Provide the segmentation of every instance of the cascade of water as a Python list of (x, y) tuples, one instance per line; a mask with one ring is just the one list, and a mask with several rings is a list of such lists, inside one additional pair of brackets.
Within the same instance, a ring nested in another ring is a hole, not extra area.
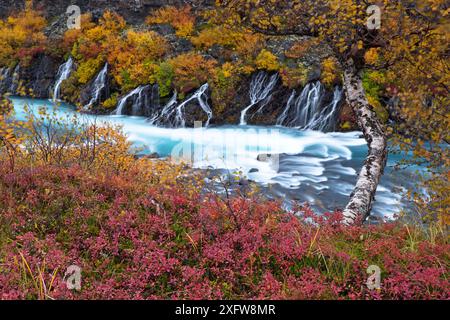
[(73, 64), (73, 60), (71, 56), (66, 62), (59, 67), (57, 75), (57, 80), (54, 87), (53, 97), (53, 101), (57, 101), (60, 97), (60, 91), (61, 85), (64, 80), (68, 79), (72, 71)]
[(17, 89), (19, 85), (19, 78), (20, 66), (18, 63), (14, 70), (12, 75), (12, 79), (11, 84), (9, 88), (9, 93), (12, 94), (16, 94)]
[(149, 117), (153, 114), (155, 114), (155, 111), (160, 110), (160, 93), (159, 86), (158, 84), (154, 84), (151, 89), (150, 97), (151, 99), (151, 106), (149, 105), (147, 105), (145, 111), (144, 109), (145, 116)]
[(6, 67), (0, 69), (0, 93), (4, 93), (9, 88), (8, 84), (9, 76), (10, 69)]
[(299, 104), (297, 106), (297, 113), (296, 117), (297, 121), (297, 126), (303, 128), (307, 126), (315, 114), (319, 112), (324, 91), (321, 82), (317, 82), (312, 84), (307, 94), (306, 99), (306, 103), (302, 102), (303, 98), (299, 100)]
[(185, 106), (191, 101), (196, 99), (201, 107), (208, 117), (207, 121), (204, 126), (207, 127), (213, 115), (210, 107), (207, 102), (207, 98), (206, 91), (209, 87), (208, 82), (199, 88), (191, 97), (187, 99), (177, 107), (176, 112), (176, 122), (177, 126), (185, 127), (185, 119), (184, 114)]
[(97, 76), (94, 81), (93, 88), (93, 92), (91, 100), (89, 102), (84, 108), (86, 110), (90, 109), (91, 106), (99, 100), (101, 91), (105, 88), (108, 69), (108, 64), (106, 63), (102, 70), (101, 70)]
[(293, 103), (295, 102), (296, 91), (294, 90), (293, 90), (288, 100), (285, 108), (282, 113), (278, 118), (276, 124), (282, 126), (286, 119), (287, 119), (288, 115)]
[(148, 89), (151, 86), (148, 85), (144, 86), (140, 86), (136, 88), (121, 98), (118, 103), (116, 110), (115, 109), (114, 114), (119, 115), (123, 115), (124, 113), (125, 108), (130, 98), (132, 99), (132, 115), (139, 115), (139, 113), (143, 106), (144, 98), (144, 91)]
[(250, 86), (250, 90), (249, 94), (250, 96), (250, 104), (246, 108), (242, 110), (240, 120), (240, 125), (246, 125), (246, 115), (249, 110), (254, 106), (259, 103), (263, 101), (264, 103), (258, 111), (259, 113), (267, 103), (273, 90), (279, 79), (279, 75), (277, 74), (270, 76), (264, 71), (260, 71), (255, 75), (253, 77)]
[(333, 95), (333, 99), (330, 104), (323, 108), (320, 112), (315, 114), (314, 116), (304, 128), (307, 129), (325, 131), (333, 130), (335, 126), (338, 108), (341, 101), (342, 97), (343, 90), (336, 86)]
[(162, 112), (154, 114), (149, 120), (149, 123), (153, 125), (157, 125), (164, 124), (164, 122), (166, 122), (170, 121), (171, 115), (175, 113), (176, 112), (177, 100), (178, 93), (175, 91), (173, 95), (161, 111)]
[(325, 90), (323, 86), (320, 82), (314, 82), (306, 85), (299, 96), (295, 98), (297, 92), (293, 91), (287, 103), (285, 108), (277, 120), (277, 125), (306, 129), (319, 130), (323, 131), (328, 130), (333, 130), (339, 105), (342, 98), (342, 89), (336, 87), (334, 91), (333, 98), (330, 104), (323, 106), (323, 102), (325, 94)]
[(194, 100), (197, 100), (198, 104), (207, 115), (207, 120), (204, 127), (208, 126), (213, 116), (212, 110), (208, 104), (208, 97), (206, 93), (209, 87), (208, 82), (199, 88), (194, 94), (180, 104), (177, 103), (177, 92), (174, 92), (173, 96), (160, 112), (160, 113), (154, 115), (149, 121), (150, 124), (157, 125), (166, 125), (168, 124), (172, 127), (185, 127), (186, 122), (185, 115), (185, 109), (188, 103)]

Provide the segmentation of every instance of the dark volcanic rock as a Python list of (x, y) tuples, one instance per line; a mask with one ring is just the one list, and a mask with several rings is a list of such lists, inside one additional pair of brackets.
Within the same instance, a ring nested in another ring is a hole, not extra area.
[[(50, 22), (57, 17), (65, 14), (69, 5), (78, 5), (83, 13), (91, 12), (95, 16), (100, 12), (107, 10), (116, 11), (126, 19), (130, 24), (138, 24), (143, 23), (150, 12), (161, 7), (169, 5), (183, 5), (190, 4), (193, 8), (209, 6), (214, 4), (214, 0), (125, 0), (60, 0), (56, 1), (52, 0), (34, 0), (33, 3), (35, 8), (42, 11), (43, 13)], [(25, 0), (2, 0), (0, 3), (0, 18), (6, 17), (12, 13), (22, 11), (25, 6)]]
[[(91, 113), (97, 113), (96, 106), (110, 97), (110, 83), (111, 83), (109, 74), (107, 73), (104, 87), (100, 90), (97, 101), (94, 102), (90, 109), (84, 109), (83, 111)], [(90, 101), (94, 95), (95, 90), (96, 90), (95, 86), (96, 80), (98, 73), (86, 86), (82, 88), (79, 99), (78, 103), (83, 106), (86, 106)]]
[(29, 66), (24, 67), (20, 65), (16, 66), (14, 69), (5, 67), (0, 69), (0, 93), (6, 93), (17, 94), (16, 90), (18, 89), (19, 85), (23, 86), (27, 94), (29, 93), (38, 98), (46, 99), (50, 97), (51, 90), (53, 86), (58, 69), (61, 62), (60, 59), (44, 54), (38, 54), (31, 62)]
[(50, 97), (51, 90), (55, 81), (55, 77), (58, 71), (59, 66), (62, 62), (60, 59), (49, 56), (50, 55), (41, 54), (35, 57), (29, 67), (23, 68), (20, 69), (20, 79), (25, 85), (28, 90), (32, 90), (33, 95), (36, 97), (45, 99)]

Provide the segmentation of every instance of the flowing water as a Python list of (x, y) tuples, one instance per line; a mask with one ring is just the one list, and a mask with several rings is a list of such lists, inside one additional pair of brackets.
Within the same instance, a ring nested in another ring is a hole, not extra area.
[(60, 66), (57, 74), (56, 79), (57, 79), (54, 86), (53, 97), (53, 101), (58, 101), (60, 98), (60, 93), (61, 85), (63, 81), (68, 79), (72, 71), (73, 65), (73, 60), (71, 56), (65, 63)]
[[(259, 184), (266, 195), (278, 199), (282, 199), (288, 204), (290, 200), (307, 201), (319, 212), (341, 208), (345, 205), (356, 181), (357, 174), (363, 163), (367, 152), (366, 143), (359, 132), (343, 133), (326, 133), (310, 130), (300, 130), (277, 126), (260, 127), (256, 126), (229, 126), (206, 128), (164, 128), (153, 125), (144, 117), (109, 115), (111, 116), (96, 116), (96, 120), (122, 125), (124, 131), (135, 146), (141, 147), (144, 153), (157, 153), (163, 157), (169, 156), (180, 157), (190, 162), (196, 168), (216, 170), (223, 173), (240, 171), (243, 175)], [(393, 170), (394, 165), (405, 155), (390, 155), (388, 165), (377, 192), (373, 214), (389, 219), (402, 208), (408, 205), (401, 192), (413, 185), (415, 178), (413, 168), (407, 171), (399, 171)], [(46, 100), (35, 100), (12, 97), (17, 119), (25, 119), (24, 105), (28, 104), (33, 111), (40, 106), (44, 106), (61, 114), (75, 112), (73, 107), (66, 104), (57, 105)], [(95, 116), (83, 115), (82, 120), (91, 121)], [(269, 153), (272, 156), (261, 156)]]
[(18, 63), (12, 74), (12, 78), (10, 87), (8, 91), (8, 93), (13, 94), (15, 94), (19, 86), (19, 78), (20, 66)]
[(92, 94), (91, 95), (92, 97), (88, 104), (84, 107), (85, 110), (89, 110), (94, 104), (94, 103), (99, 102), (100, 96), (101, 91), (105, 88), (106, 84), (107, 75), (108, 69), (108, 64), (106, 63), (102, 70), (101, 70), (97, 76), (94, 81)]
[(325, 97), (326, 93), (325, 89), (321, 83), (319, 81), (307, 84), (298, 96), (294, 89), (287, 103), (285, 108), (277, 120), (277, 125), (296, 128), (316, 130), (327, 132), (327, 131), (334, 131), (340, 105), (342, 100), (343, 92), (341, 88), (337, 87), (334, 90), (332, 101), (328, 104), (324, 104)]
[(191, 102), (196, 101), (200, 107), (207, 116), (207, 120), (204, 127), (208, 127), (211, 120), (213, 116), (213, 112), (208, 103), (208, 96), (206, 93), (209, 88), (208, 82), (207, 84), (202, 85), (199, 89), (188, 98), (179, 104), (178, 105), (177, 98), (177, 92), (174, 92), (173, 96), (163, 108), (160, 113), (156, 113), (151, 116), (149, 122), (155, 125), (168, 125), (175, 128), (185, 127), (186, 123), (186, 118), (185, 116), (186, 108)]
[(130, 92), (120, 99), (117, 106), (116, 110), (113, 112), (117, 115), (123, 115), (125, 110), (125, 108), (129, 100), (132, 100), (132, 115), (138, 115), (142, 108), (145, 103), (144, 100), (144, 91), (149, 89), (151, 87), (148, 85), (144, 86), (140, 86)]
[(254, 75), (250, 84), (250, 89), (249, 93), (250, 97), (250, 104), (246, 108), (242, 110), (240, 120), (240, 125), (247, 125), (247, 114), (250, 109), (254, 106), (260, 103), (262, 103), (258, 111), (259, 113), (270, 100), (271, 94), (277, 83), (279, 79), (279, 75), (275, 74), (271, 76), (263, 71), (261, 71)]

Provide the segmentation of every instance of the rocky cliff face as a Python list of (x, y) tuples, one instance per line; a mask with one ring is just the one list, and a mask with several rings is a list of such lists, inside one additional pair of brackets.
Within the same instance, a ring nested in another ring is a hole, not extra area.
[[(78, 5), (82, 12), (92, 12), (94, 15), (105, 10), (111, 10), (119, 13), (131, 24), (143, 23), (149, 11), (168, 5), (183, 5), (190, 4), (193, 8), (210, 6), (214, 4), (214, 0), (60, 0), (56, 1), (52, 0), (34, 0), (33, 3), (35, 8), (42, 11), (45, 17), (51, 22), (56, 18), (64, 14), (70, 5)], [(12, 13), (22, 10), (25, 6), (25, 1), (9, 0), (0, 0), (0, 18), (6, 17)]]
[[(103, 0), (63, 0), (59, 1), (43, 0), (34, 0), (34, 7), (42, 11), (49, 23), (46, 32), (48, 38), (58, 41), (65, 31), (67, 18), (66, 11), (69, 5), (79, 5), (82, 12), (91, 12), (95, 20), (99, 18), (106, 9), (118, 12), (129, 24), (142, 29), (145, 19), (151, 11), (167, 5), (181, 5), (190, 4), (194, 10), (214, 5), (214, 0), (138, 0), (134, 1), (114, 0), (109, 1)], [(59, 66), (63, 63), (63, 59), (46, 54), (38, 54), (28, 67), (19, 66), (15, 69), (0, 68), (0, 94), (5, 92), (16, 93), (12, 90), (19, 79), (27, 91), (32, 90), (34, 96), (45, 99), (51, 97)], [(293, 91), (282, 85), (280, 79), (271, 92), (268, 98), (252, 107), (247, 116), (249, 124), (262, 124), (273, 125), (288, 102)], [(219, 118), (213, 117), (210, 124), (239, 124), (242, 109), (251, 104), (249, 95), (252, 78), (252, 74), (241, 79), (230, 105), (228, 105)], [(95, 77), (86, 86), (80, 89), (76, 97), (65, 96), (70, 102), (83, 106), (89, 105), (85, 112), (99, 113), (103, 112), (95, 107), (96, 103), (104, 101), (117, 90), (106, 74), (105, 86), (100, 89), (97, 102), (89, 106), (93, 94), (96, 90)], [(150, 28), (164, 36), (171, 46), (171, 56), (190, 51), (194, 48), (190, 41), (176, 36), (172, 27), (168, 25), (155, 25)], [(284, 53), (295, 43), (303, 39), (293, 36), (286, 37), (275, 37), (267, 42), (267, 48), (277, 56), (278, 60), (288, 65), (291, 63)], [(302, 63), (309, 68), (308, 81), (317, 81), (320, 77), (320, 61), (329, 54), (326, 49), (320, 48), (306, 57)], [(192, 126), (195, 120), (207, 121), (207, 117), (199, 105), (195, 99), (185, 104), (184, 111), (186, 126)], [(0, 0), (0, 19), (23, 9), (26, 1)], [(132, 111), (132, 102), (128, 102), (124, 107), (125, 114), (129, 114), (149, 116), (149, 108), (140, 108), (137, 114), (136, 110)], [(223, 48), (214, 47), (205, 53), (220, 62), (223, 58)], [(154, 90), (143, 90), (143, 101), (154, 101)], [(157, 113), (163, 112), (163, 108), (169, 101), (172, 95), (158, 101)], [(328, 103), (332, 98), (332, 91), (323, 95), (324, 103)], [(207, 89), (206, 95), (211, 98), (211, 90)], [(209, 97), (206, 102), (211, 106), (212, 102)], [(194, 93), (195, 89), (185, 96), (187, 97)]]
[(40, 54), (34, 59), (32, 64), (25, 68), (21, 68), (19, 75), (20, 79), (29, 93), (30, 89), (36, 97), (45, 98), (50, 98), (50, 92), (54, 84), (55, 80), (55, 76), (58, 71), (61, 61), (60, 59), (44, 54)]

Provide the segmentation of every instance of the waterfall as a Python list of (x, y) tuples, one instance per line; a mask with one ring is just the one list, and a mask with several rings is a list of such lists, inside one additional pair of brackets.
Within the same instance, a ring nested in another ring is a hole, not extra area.
[(95, 79), (93, 85), (93, 92), (92, 97), (88, 104), (84, 106), (84, 109), (87, 110), (95, 103), (99, 101), (101, 90), (105, 89), (107, 76), (108, 68), (108, 63), (106, 63), (102, 70), (99, 73)]
[(176, 112), (177, 101), (177, 97), (178, 93), (177, 94), (176, 90), (171, 98), (164, 107), (159, 114), (157, 113), (153, 115), (153, 117), (149, 119), (149, 123), (153, 125), (162, 124), (164, 124), (165, 121), (169, 121), (170, 118), (173, 113)]
[(206, 93), (209, 87), (208, 82), (199, 88), (194, 94), (180, 104), (177, 103), (177, 93), (175, 92), (171, 99), (165, 106), (159, 114), (154, 116), (150, 121), (150, 123), (155, 124), (168, 124), (173, 127), (185, 127), (186, 122), (185, 113), (185, 109), (188, 103), (196, 99), (201, 108), (206, 114), (208, 118), (205, 124), (205, 128), (208, 126), (213, 116), (212, 110), (208, 104), (208, 97)]
[(322, 84), (319, 81), (309, 86), (311, 87), (307, 92), (306, 99), (306, 103), (301, 100), (305, 99), (301, 96), (300, 103), (298, 103), (296, 112), (297, 126), (304, 128), (308, 126), (308, 125), (314, 117), (319, 111), (324, 92)]
[(9, 87), (8, 85), (10, 69), (6, 67), (0, 69), (0, 93), (6, 93)]
[(324, 107), (320, 112), (315, 114), (314, 116), (305, 127), (305, 129), (317, 130), (324, 131), (330, 131), (335, 129), (335, 124), (337, 119), (339, 105), (342, 99), (343, 90), (336, 86), (333, 95), (333, 99), (330, 104)]
[(57, 75), (57, 80), (54, 87), (53, 97), (53, 101), (57, 101), (60, 97), (60, 91), (61, 85), (64, 80), (68, 79), (72, 70), (73, 64), (73, 60), (71, 56), (66, 62), (59, 67)]
[(240, 120), (240, 125), (246, 125), (246, 115), (249, 110), (254, 106), (259, 103), (263, 101), (263, 104), (258, 111), (259, 113), (266, 104), (267, 104), (273, 90), (279, 78), (278, 73), (270, 76), (264, 71), (260, 71), (255, 75), (253, 77), (250, 86), (250, 104), (246, 108), (242, 110)]
[[(118, 103), (116, 109), (112, 114), (119, 115), (147, 116), (148, 117), (155, 116), (155, 111), (159, 109), (159, 86), (156, 84), (152, 85), (146, 85), (140, 86), (136, 88), (121, 98)], [(131, 105), (131, 110), (126, 109)]]
[(295, 100), (296, 92), (297, 91), (293, 90), (288, 100), (286, 107), (283, 111), (282, 113), (277, 120), (276, 124), (282, 126), (288, 116), (289, 110), (290, 112), (291, 107)]
[(145, 86), (140, 86), (136, 88), (120, 99), (117, 106), (116, 111), (115, 109), (114, 114), (119, 115), (123, 115), (129, 99), (132, 98), (132, 115), (138, 115), (139, 112), (142, 107), (143, 100), (143, 92), (151, 86), (147, 85)]
[(160, 93), (159, 86), (158, 84), (154, 84), (151, 89), (151, 94), (150, 96), (152, 104), (151, 106), (152, 108), (151, 110), (147, 104), (146, 109), (145, 111), (144, 109), (145, 116), (149, 117), (155, 114), (154, 110), (159, 110), (160, 108)]
[(20, 66), (18, 63), (14, 70), (12, 75), (12, 79), (11, 84), (8, 91), (10, 94), (14, 94), (18, 93), (16, 92), (19, 86), (19, 78)]
[(287, 103), (285, 108), (277, 120), (277, 125), (324, 131), (334, 129), (334, 125), (336, 118), (339, 105), (342, 98), (342, 89), (336, 87), (333, 94), (333, 98), (330, 104), (324, 106), (325, 89), (321, 83), (318, 80), (317, 82), (307, 84), (297, 98), (295, 90), (292, 93)]
[(212, 117), (212, 111), (207, 102), (208, 97), (205, 92), (209, 87), (208, 83), (206, 83), (197, 90), (191, 97), (187, 99), (177, 107), (176, 118), (176, 122), (178, 126), (185, 127), (185, 119), (184, 115), (185, 107), (189, 102), (196, 99), (201, 107), (208, 117), (207, 121), (204, 126), (207, 127)]

